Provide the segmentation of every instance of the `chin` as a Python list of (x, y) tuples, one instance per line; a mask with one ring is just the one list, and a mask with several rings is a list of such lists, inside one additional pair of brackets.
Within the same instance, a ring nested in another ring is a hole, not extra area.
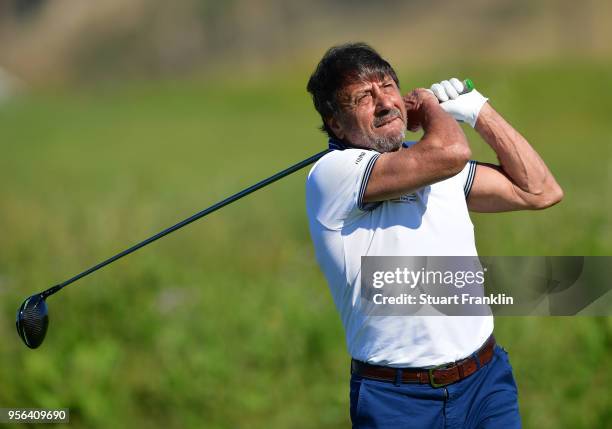
[(396, 151), (400, 149), (404, 140), (405, 132), (401, 132), (401, 133), (385, 136), (376, 137), (372, 143), (373, 148), (381, 153), (388, 152), (392, 152)]

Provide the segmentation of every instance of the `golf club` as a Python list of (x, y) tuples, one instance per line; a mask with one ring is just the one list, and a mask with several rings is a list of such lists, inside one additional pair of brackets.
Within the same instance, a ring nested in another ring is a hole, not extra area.
[(68, 285), (133, 252), (164, 236), (169, 234), (239, 199), (303, 168), (315, 162), (333, 149), (326, 149), (290, 167), (243, 190), (203, 210), (180, 222), (113, 256), (73, 277), (44, 291), (29, 297), (23, 302), (17, 312), (16, 327), (19, 335), (27, 347), (34, 349), (40, 346), (44, 340), (48, 327), (49, 320), (46, 299)]
[[(29, 297), (23, 302), (17, 312), (16, 321), (16, 327), (19, 335), (27, 347), (34, 349), (40, 346), (44, 340), (48, 327), (49, 320), (46, 299), (68, 285), (133, 252), (151, 243), (156, 240), (177, 230), (245, 196), (313, 163), (333, 149), (326, 149), (308, 158), (217, 203), (166, 229), (149, 238), (115, 255), (71, 278), (44, 291)], [(463, 81), (464, 89), (461, 94), (468, 93), (475, 87), (469, 78)]]

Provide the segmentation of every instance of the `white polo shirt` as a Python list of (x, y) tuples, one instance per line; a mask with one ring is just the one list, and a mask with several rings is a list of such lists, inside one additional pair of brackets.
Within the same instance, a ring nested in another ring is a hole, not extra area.
[[(364, 205), (362, 199), (373, 166), (380, 153), (370, 150), (347, 148), (332, 140), (329, 147), (336, 149), (323, 157), (311, 168), (306, 185), (306, 203), (310, 230), (317, 260), (328, 282), (331, 293), (345, 329), (348, 351), (353, 358), (367, 363), (397, 367), (425, 367), (450, 362), (466, 357), (480, 347), (493, 332), (493, 316), (369, 316), (360, 311), (361, 256), (477, 256), (473, 227), (465, 201), (473, 181), (476, 163), (471, 160), (458, 175), (423, 188), (399, 199)], [(406, 142), (403, 147), (408, 147), (417, 142)]]

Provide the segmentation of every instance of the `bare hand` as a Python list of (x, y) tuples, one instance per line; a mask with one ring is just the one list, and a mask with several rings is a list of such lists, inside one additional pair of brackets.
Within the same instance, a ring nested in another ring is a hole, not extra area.
[(430, 108), (440, 108), (438, 100), (431, 92), (423, 88), (418, 88), (403, 97), (407, 113), (407, 129), (412, 132), (417, 131), (422, 128), (422, 125), (425, 111)]

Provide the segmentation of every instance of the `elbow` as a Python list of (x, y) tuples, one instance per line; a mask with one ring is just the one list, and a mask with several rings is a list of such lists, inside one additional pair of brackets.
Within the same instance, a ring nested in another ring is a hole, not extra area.
[(442, 138), (429, 136), (427, 139), (427, 150), (429, 154), (429, 159), (435, 160), (438, 174), (438, 180), (445, 179), (454, 176), (462, 171), (466, 164), (471, 159), (472, 153), (465, 136), (457, 136), (450, 138)]
[(564, 197), (564, 192), (562, 188), (557, 184), (556, 185), (554, 193), (553, 203), (553, 205), (558, 203), (562, 201)]
[(540, 194), (538, 198), (534, 202), (532, 208), (538, 210), (545, 209), (550, 207), (560, 202), (564, 197), (564, 193), (561, 187), (556, 183), (555, 183), (553, 187), (549, 190)]
[(447, 149), (447, 160), (449, 167), (453, 174), (457, 174), (462, 171), (465, 166), (470, 160), (472, 156), (471, 149), (464, 138), (463, 140), (456, 143), (451, 144)]
[(457, 155), (458, 161), (462, 169), (472, 158), (472, 153), (471, 149), (467, 143), (467, 141), (466, 140), (465, 144), (461, 145), (461, 147), (457, 149)]
[(555, 185), (552, 190), (548, 192), (548, 196), (545, 200), (545, 207), (542, 208), (547, 208), (552, 206), (560, 202), (564, 197), (564, 192), (562, 188), (557, 184), (555, 182)]

